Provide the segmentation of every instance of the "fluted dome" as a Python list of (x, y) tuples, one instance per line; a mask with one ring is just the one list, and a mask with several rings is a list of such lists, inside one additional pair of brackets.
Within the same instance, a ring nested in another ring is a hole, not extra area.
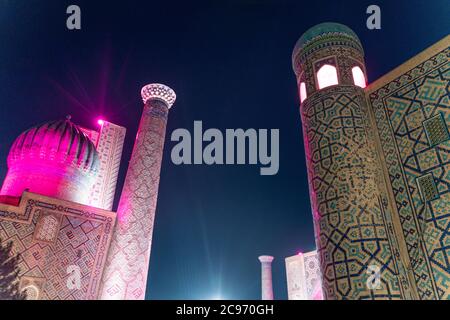
[(16, 139), (11, 148), (7, 159), (8, 167), (8, 172), (1, 191), (1, 195), (20, 196), (25, 189), (32, 192), (82, 203), (87, 201), (88, 193), (99, 166), (98, 154), (93, 143), (79, 127), (68, 119), (53, 121), (35, 126), (24, 132)]
[(80, 128), (68, 119), (44, 123), (33, 127), (24, 132), (16, 139), (11, 148), (8, 157), (8, 167), (12, 166), (16, 161), (38, 159), (63, 163), (69, 166), (73, 166), (88, 172), (95, 171), (98, 169), (98, 154), (93, 143)]

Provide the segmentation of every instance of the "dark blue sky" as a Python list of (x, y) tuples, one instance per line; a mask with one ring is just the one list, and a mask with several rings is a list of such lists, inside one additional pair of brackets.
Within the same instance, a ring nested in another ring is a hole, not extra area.
[[(128, 129), (118, 190), (122, 185), (141, 111), (140, 88), (147, 83), (160, 82), (171, 86), (179, 97), (170, 112), (167, 135), (177, 128), (192, 129), (194, 120), (202, 120), (204, 128), (280, 128), (280, 170), (277, 176), (260, 176), (258, 166), (176, 166), (171, 163), (170, 152), (174, 143), (167, 141), (164, 155), (150, 266), (147, 297), (151, 299), (207, 299), (218, 295), (235, 299), (258, 299), (260, 295), (260, 267), (257, 257), (262, 254), (274, 255), (274, 286), (276, 298), (287, 299), (284, 263), (284, 257), (314, 249), (314, 242), (295, 78), (291, 66), (291, 53), (296, 40), (311, 26), (328, 20), (347, 24), (358, 34), (365, 48), (368, 75), (371, 82), (450, 33), (450, 4), (448, 0), (368, 1), (269, 1), (265, 0), (217, 1), (183, 4), (165, 1), (159, 4), (153, 1), (0, 0), (0, 180), (6, 175), (6, 155), (15, 137), (34, 124), (71, 115), (74, 122), (92, 128), (99, 115)], [(82, 30), (74, 32), (66, 30), (66, 7), (76, 3), (82, 8)], [(377, 3), (382, 9), (382, 30), (371, 31), (366, 28), (366, 7)]]

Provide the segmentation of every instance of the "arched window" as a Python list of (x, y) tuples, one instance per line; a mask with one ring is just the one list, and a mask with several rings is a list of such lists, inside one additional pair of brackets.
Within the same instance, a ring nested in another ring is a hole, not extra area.
[(359, 66), (356, 66), (352, 68), (352, 70), (353, 80), (355, 85), (361, 87), (361, 88), (365, 88), (366, 87), (366, 83), (365, 76), (363, 72)]
[(317, 73), (318, 85), (319, 89), (323, 89), (323, 88), (338, 84), (338, 80), (337, 71), (335, 67), (331, 65), (326, 64), (321, 67)]
[(300, 85), (300, 100), (302, 104), (303, 102), (307, 97), (306, 86), (305, 82), (301, 82)]

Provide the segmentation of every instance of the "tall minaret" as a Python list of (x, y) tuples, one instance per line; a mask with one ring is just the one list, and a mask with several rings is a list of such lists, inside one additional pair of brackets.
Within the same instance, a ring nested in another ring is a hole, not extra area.
[(394, 256), (398, 251), (395, 243), (388, 241), (388, 229), (382, 217), (389, 209), (386, 197), (384, 176), (377, 154), (377, 146), (371, 125), (370, 111), (365, 99), (366, 73), (363, 48), (356, 34), (346, 26), (336, 23), (322, 23), (308, 30), (298, 41), (293, 52), (292, 61), (297, 80), (301, 104), (300, 108), (308, 173), (310, 194), (315, 230), (316, 242), (320, 259), (324, 299), (394, 299), (402, 297), (401, 284), (397, 276), (396, 268), (400, 268), (402, 262)]
[(262, 300), (273, 300), (272, 274), (272, 265), (271, 265), (274, 258), (275, 257), (269, 256), (265, 256), (265, 255), (258, 258), (261, 263), (261, 284)]
[(176, 98), (175, 92), (167, 86), (160, 84), (151, 84), (142, 88), (141, 94), (144, 103), (144, 107), (125, 181), (118, 208), (118, 219), (109, 251), (106, 265), (103, 276), (100, 298), (106, 300), (110, 299), (143, 300), (145, 296), (153, 229), (154, 218), (157, 201), (160, 173), (168, 113)]

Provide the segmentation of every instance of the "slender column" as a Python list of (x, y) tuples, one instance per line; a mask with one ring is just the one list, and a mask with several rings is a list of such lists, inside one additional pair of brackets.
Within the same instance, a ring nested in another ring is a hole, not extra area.
[(144, 104), (144, 108), (121, 196), (118, 209), (118, 220), (109, 251), (107, 262), (104, 273), (100, 298), (106, 300), (110, 299), (143, 300), (145, 296), (153, 229), (154, 218), (157, 201), (160, 172), (168, 113), (176, 98), (175, 92), (168, 87), (160, 84), (151, 84), (144, 87), (141, 92)]
[(273, 300), (272, 274), (272, 266), (271, 264), (274, 258), (275, 257), (269, 256), (261, 256), (258, 258), (261, 263), (261, 272), (262, 270), (261, 278), (262, 300)]

